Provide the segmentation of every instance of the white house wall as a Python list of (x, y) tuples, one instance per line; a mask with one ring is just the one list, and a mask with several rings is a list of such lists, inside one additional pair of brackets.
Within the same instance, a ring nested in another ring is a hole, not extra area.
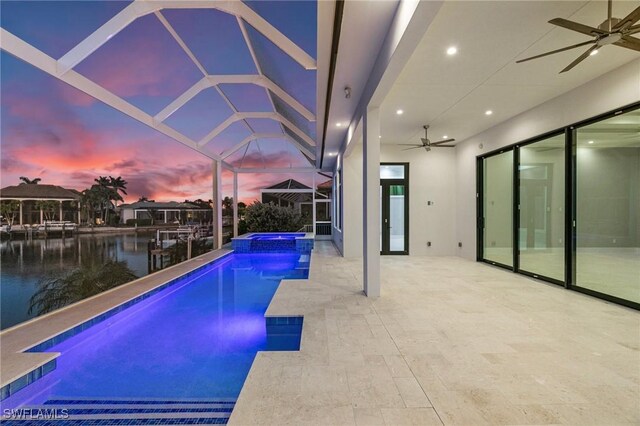
[(343, 224), (341, 232), (334, 232), (334, 241), (345, 257), (351, 258), (356, 257), (362, 257), (363, 249), (363, 223), (362, 216), (363, 194), (363, 181), (362, 177), (363, 169), (363, 155), (362, 144), (360, 141), (351, 151), (349, 156), (342, 159), (343, 169)]
[[(434, 149), (429, 152), (420, 149), (404, 151), (399, 146), (383, 144), (381, 148), (381, 162), (394, 162), (409, 163), (409, 255), (423, 255), (444, 256), (455, 255), (457, 245), (455, 227), (455, 169), (456, 157), (453, 149)], [(431, 242), (431, 246), (427, 247), (427, 242)]]
[[(430, 152), (402, 151), (397, 146), (382, 144), (381, 149), (381, 162), (409, 162), (409, 239), (411, 255), (430, 255), (437, 256), (457, 254), (457, 244), (455, 228), (455, 169), (456, 157), (453, 149), (435, 149)], [(334, 232), (334, 241), (345, 257), (362, 257), (362, 227), (361, 208), (363, 200), (362, 193), (362, 143), (354, 147), (349, 156), (343, 159), (343, 228), (341, 232)], [(427, 247), (427, 242), (431, 242), (431, 247)], [(432, 205), (428, 205), (428, 201), (432, 201)]]
[[(635, 60), (582, 86), (555, 98), (460, 143), (456, 149), (456, 218), (457, 239), (463, 243), (463, 247), (458, 251), (460, 256), (470, 259), (476, 258), (476, 157), (504, 146), (528, 139), (562, 127), (604, 113), (640, 100), (640, 60)], [(478, 148), (481, 143), (483, 148)]]

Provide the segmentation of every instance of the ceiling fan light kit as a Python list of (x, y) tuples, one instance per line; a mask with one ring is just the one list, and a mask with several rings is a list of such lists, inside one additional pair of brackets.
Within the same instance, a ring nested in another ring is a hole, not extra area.
[(593, 37), (593, 39), (516, 61), (516, 63), (520, 63), (585, 46), (592, 45), (588, 49), (562, 70), (560, 73), (566, 72), (572, 69), (581, 62), (587, 58), (596, 54), (603, 46), (613, 45), (633, 50), (640, 52), (640, 40), (632, 35), (640, 32), (640, 25), (635, 25), (640, 19), (640, 6), (635, 9), (623, 19), (612, 17), (612, 0), (608, 0), (608, 8), (607, 19), (598, 26), (597, 28), (562, 18), (556, 18), (549, 21), (551, 24), (583, 34)]

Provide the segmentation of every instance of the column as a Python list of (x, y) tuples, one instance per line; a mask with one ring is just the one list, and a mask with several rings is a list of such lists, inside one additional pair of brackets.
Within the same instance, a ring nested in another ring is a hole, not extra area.
[(44, 216), (42, 207), (40, 207), (40, 224), (43, 224), (44, 222)]
[(166, 225), (167, 221), (167, 210), (165, 210), (163, 211), (164, 215), (164, 222)]
[(212, 189), (213, 211), (214, 237), (214, 249), (218, 249), (222, 247), (222, 215), (221, 196), (222, 192), (221, 185), (221, 177), (222, 165), (220, 160), (214, 160), (212, 163)]
[(19, 202), (19, 224), (22, 225), (23, 225), (23, 202), (21, 199)]
[(59, 201), (59, 221), (63, 221), (63, 210), (62, 201)]
[(233, 236), (236, 237), (238, 236), (238, 173), (234, 171), (233, 174)]
[(312, 195), (312, 227), (314, 236), (317, 230), (316, 217), (316, 207), (315, 203), (316, 187), (316, 177), (317, 175), (314, 171), (313, 175), (312, 184), (312, 190), (313, 188)]
[(369, 297), (380, 297), (380, 236), (379, 232), (380, 224), (380, 138), (379, 108), (369, 108), (363, 118), (363, 251), (364, 293)]

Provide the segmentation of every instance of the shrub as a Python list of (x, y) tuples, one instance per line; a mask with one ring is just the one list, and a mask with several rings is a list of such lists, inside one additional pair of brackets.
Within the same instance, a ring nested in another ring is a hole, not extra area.
[(48, 275), (38, 281), (38, 288), (30, 300), (29, 313), (44, 314), (118, 286), (138, 278), (130, 269), (125, 262), (108, 261), (104, 264), (96, 264), (81, 266), (60, 275)]
[(294, 232), (299, 230), (304, 224), (304, 220), (299, 212), (291, 207), (286, 207), (278, 206), (272, 203), (264, 204), (257, 201), (247, 207), (245, 213), (245, 219), (247, 227), (247, 232)]

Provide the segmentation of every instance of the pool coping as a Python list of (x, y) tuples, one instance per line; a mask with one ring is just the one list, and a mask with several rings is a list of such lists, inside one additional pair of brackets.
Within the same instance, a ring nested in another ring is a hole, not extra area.
[[(194, 273), (215, 261), (232, 254), (232, 250), (223, 248), (209, 252), (122, 285), (115, 288), (6, 329), (0, 332), (0, 387), (3, 399), (16, 392), (54, 369), (56, 358), (61, 354), (53, 352), (26, 352), (35, 349), (44, 349), (48, 343), (56, 344), (55, 338), (63, 340), (113, 315), (121, 310), (166, 287), (176, 280)], [(18, 388), (12, 391), (11, 384)]]

